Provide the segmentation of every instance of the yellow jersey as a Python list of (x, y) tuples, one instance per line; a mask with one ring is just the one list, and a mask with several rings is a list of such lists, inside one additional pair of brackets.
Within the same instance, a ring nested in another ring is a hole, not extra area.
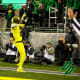
[(12, 25), (11, 23), (11, 31), (15, 40), (15, 42), (22, 41), (21, 29), (22, 30), (24, 28), (25, 24), (17, 24), (13, 23)]

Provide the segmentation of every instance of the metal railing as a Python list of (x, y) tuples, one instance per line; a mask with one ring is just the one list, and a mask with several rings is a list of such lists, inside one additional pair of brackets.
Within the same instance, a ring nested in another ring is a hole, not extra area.
[(1, 16), (0, 17), (1, 18), (6, 15), (4, 14), (6, 13), (0, 13)]
[[(59, 26), (60, 25), (58, 24), (63, 25), (64, 29), (64, 33), (65, 32), (67, 21), (67, 7), (64, 8), (64, 23), (57, 23), (57, 15), (58, 10), (57, 9), (53, 7), (49, 7), (49, 28), (51, 25), (51, 19), (52, 19), (56, 20), (54, 21), (56, 25), (57, 24), (57, 31), (58, 33)], [(55, 14), (54, 15), (54, 17), (51, 16), (51, 13)]]
[[(48, 29), (47, 27), (39, 27), (37, 24), (34, 28), (32, 25), (33, 30), (32, 28), (32, 31), (39, 31), (50, 32), (48, 31), (53, 32), (59, 33), (61, 29), (62, 30), (64, 31), (61, 31), (65, 33), (67, 21), (66, 18), (67, 20), (67, 7), (65, 7), (65, 12), (64, 10), (65, 14), (64, 17), (65, 23), (62, 24), (64, 24), (63, 28), (64, 26), (64, 30), (59, 28), (58, 24), (59, 25), (57, 22), (57, 12), (58, 10), (57, 9), (53, 7), (49, 7), (49, 23), (48, 27), (49, 25)], [(0, 20), (0, 31), (10, 31), (10, 28), (6, 28), (5, 26), (5, 28), (1, 25), (3, 25), (1, 21), (4, 21), (3, 19), (5, 18), (3, 18), (5, 15), (5, 13), (0, 13), (1, 14), (3, 15), (0, 16), (1, 22)], [(54, 19), (55, 20), (53, 24), (56, 24), (58, 26), (54, 27), (56, 26), (50, 27), (51, 24), (51, 19)], [(51, 13), (54, 14), (54, 17), (51, 17)], [(44, 24), (47, 24), (47, 22), (45, 23), (44, 21)], [(0, 5), (4, 5), (2, 4), (0, 4)], [(14, 4), (16, 4), (15, 2)], [(17, 4), (19, 4), (18, 2)], [(21, 2), (20, 4), (22, 4)], [(37, 22), (36, 21), (36, 23), (37, 23)], [(34, 25), (34, 24), (33, 23), (33, 25)]]
[[(49, 7), (49, 28), (51, 24), (51, 19), (55, 19), (55, 23), (56, 25), (56, 20), (57, 18), (56, 13), (58, 10), (57, 9), (53, 7)], [(55, 14), (55, 16), (53, 17), (51, 17), (51, 13)], [(51, 11), (52, 10), (54, 11)]]

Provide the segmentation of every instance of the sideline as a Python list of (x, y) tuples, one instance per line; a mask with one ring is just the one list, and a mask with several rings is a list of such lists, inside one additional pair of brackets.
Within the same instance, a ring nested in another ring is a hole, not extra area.
[[(39, 73), (50, 74), (63, 75), (64, 75), (64, 72), (54, 71), (43, 70), (31, 69), (25, 69), (24, 68), (25, 72), (30, 72)], [(5, 70), (16, 71), (17, 69), (17, 68), (5, 67), (0, 67), (0, 70)], [(72, 73), (68, 75), (66, 76), (80, 76), (80, 73)]]

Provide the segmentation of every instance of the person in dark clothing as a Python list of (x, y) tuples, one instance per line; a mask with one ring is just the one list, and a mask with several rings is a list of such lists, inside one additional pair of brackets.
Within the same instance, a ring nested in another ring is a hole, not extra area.
[(20, 10), (19, 15), (21, 19), (22, 17), (25, 11), (26, 12), (27, 12), (26, 5), (27, 4), (23, 4), (21, 9)]
[(31, 45), (29, 41), (27, 41), (25, 47), (26, 52), (27, 56), (27, 60), (28, 64), (29, 62), (33, 62), (34, 56), (34, 49)]
[(8, 44), (6, 44), (6, 49), (7, 53), (6, 51), (6, 57), (5, 55), (4, 61), (7, 62), (11, 63), (16, 62), (14, 60), (16, 59), (17, 53), (18, 55), (17, 49), (13, 43), (14, 39), (13, 41), (13, 38), (10, 38), (10, 43)]
[(68, 57), (69, 61), (72, 57), (72, 55), (74, 51), (75, 50), (73, 45), (76, 44), (78, 44), (78, 40), (75, 35), (72, 31), (72, 28), (69, 28), (68, 31), (68, 33), (65, 38), (66, 44), (68, 47), (69, 48)]
[(28, 0), (27, 7), (27, 11), (28, 21), (28, 25), (32, 25), (32, 14), (33, 16), (34, 7), (33, 2), (32, 4), (31, 0)]
[(42, 3), (40, 3), (38, 7), (38, 10), (37, 10), (39, 18), (40, 27), (43, 27), (43, 20), (44, 16), (43, 18), (44, 14), (43, 16), (44, 11)]
[(68, 56), (67, 54), (67, 59), (69, 62), (72, 58), (72, 56), (74, 49), (71, 45), (69, 46), (68, 47), (68, 54), (67, 52)]
[(67, 59), (68, 53), (68, 48), (66, 44), (65, 46), (65, 40), (66, 39), (62, 38), (58, 41), (58, 43), (55, 49), (55, 54), (56, 64), (59, 65), (63, 65), (66, 59)]
[[(25, 26), (22, 30), (21, 32), (23, 39), (24, 42), (26, 39), (28, 40), (30, 30), (29, 29), (27, 26), (29, 22), (29, 17), (28, 16), (29, 12), (28, 14), (27, 4), (23, 4), (21, 9), (19, 13), (19, 15), (21, 19), (24, 18), (24, 20), (22, 23), (26, 25)], [(26, 13), (25, 17), (22, 16)], [(26, 22), (25, 20), (26, 18), (27, 20)]]
[(15, 14), (13, 9), (12, 4), (10, 4), (7, 11), (6, 12), (7, 25), (7, 28), (10, 28), (11, 26), (11, 20), (12, 18)]
[[(79, 29), (80, 25), (80, 24), (77, 18), (78, 16), (78, 12), (76, 10), (75, 14), (72, 9), (68, 9), (68, 16), (71, 21), (72, 19), (72, 26), (75, 31), (78, 35), (78, 39), (77, 37), (78, 40), (80, 39), (80, 27)], [(79, 64), (80, 58), (79, 60), (80, 52), (80, 41), (78, 41), (79, 42), (78, 43), (75, 47), (73, 43), (73, 47), (74, 47), (73, 55), (72, 59), (74, 64), (79, 65), (80, 63)], [(77, 5), (75, 6), (76, 8), (77, 6)], [(80, 0), (76, 0), (78, 1)], [(79, 6), (80, 5), (78, 5), (78, 6)]]
[(36, 64), (40, 64), (41, 65), (44, 59), (44, 51), (46, 48), (46, 46), (44, 44), (36, 53), (35, 51), (35, 55), (34, 55), (36, 60), (35, 61)]
[(27, 26), (23, 28), (21, 32), (22, 36), (23, 41), (24, 40), (28, 40), (29, 38), (29, 32), (31, 31), (30, 28), (28, 28)]
[(58, 4), (58, 23), (63, 23), (63, 18), (64, 20), (63, 16), (64, 18), (64, 0), (57, 0)]
[(78, 41), (75, 35), (72, 30), (72, 28), (69, 28), (68, 31), (68, 33), (65, 38), (66, 42), (66, 43), (73, 44), (78, 43)]

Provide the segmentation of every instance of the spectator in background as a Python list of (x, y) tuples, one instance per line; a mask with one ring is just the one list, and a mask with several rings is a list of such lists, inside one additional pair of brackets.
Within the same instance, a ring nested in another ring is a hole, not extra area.
[(38, 7), (37, 13), (38, 11), (39, 21), (40, 27), (43, 27), (43, 23), (44, 15), (44, 11), (42, 3), (40, 3)]
[(7, 50), (6, 55), (4, 61), (6, 62), (10, 62), (11, 63), (15, 62), (14, 59), (15, 61), (17, 54), (18, 56), (18, 52), (17, 49), (13, 43), (14, 42), (13, 38), (10, 38), (10, 43), (6, 45), (6, 52)]
[(23, 4), (21, 9), (20, 10), (19, 15), (21, 19), (22, 17), (25, 11), (26, 12), (27, 12), (26, 5), (27, 4)]
[(31, 0), (28, 0), (27, 7), (27, 11), (28, 21), (28, 25), (32, 25), (32, 17), (34, 9), (34, 6)]
[(38, 22), (38, 13), (37, 12), (40, 1), (38, 0), (34, 0), (34, 22)]
[(10, 4), (6, 12), (7, 25), (7, 28), (10, 28), (11, 26), (11, 21), (12, 17), (16, 14), (14, 14), (14, 10), (12, 4)]
[(33, 62), (34, 58), (34, 49), (31, 45), (29, 41), (27, 41), (25, 47), (27, 58), (27, 60), (28, 64), (29, 62)]
[(58, 4), (58, 23), (63, 23), (64, 17), (64, 0), (57, 0)]

